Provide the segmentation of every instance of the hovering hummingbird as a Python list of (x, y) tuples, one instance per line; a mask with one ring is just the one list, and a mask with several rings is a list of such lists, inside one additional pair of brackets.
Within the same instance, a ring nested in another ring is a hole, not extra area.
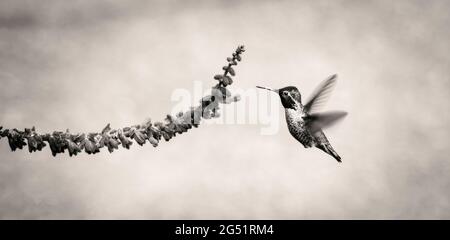
[(340, 111), (326, 112), (319, 113), (318, 110), (328, 99), (332, 90), (336, 83), (337, 75), (335, 74), (326, 79), (318, 86), (305, 104), (302, 104), (301, 94), (297, 88), (293, 86), (290, 86), (278, 89), (273, 89), (257, 86), (257, 88), (265, 89), (276, 93), (280, 96), (281, 102), (285, 110), (286, 119), (289, 131), (293, 137), (297, 140), (306, 148), (315, 146), (333, 157), (339, 162), (341, 162), (341, 158), (332, 147), (325, 135), (322, 129), (333, 125), (337, 120), (341, 119), (347, 115), (347, 112)]

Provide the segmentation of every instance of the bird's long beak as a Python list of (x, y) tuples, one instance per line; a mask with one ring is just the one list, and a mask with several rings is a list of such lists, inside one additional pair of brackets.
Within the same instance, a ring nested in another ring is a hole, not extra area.
[(278, 89), (273, 89), (265, 87), (257, 86), (256, 87), (258, 88), (267, 90), (272, 91), (276, 93), (278, 93)]

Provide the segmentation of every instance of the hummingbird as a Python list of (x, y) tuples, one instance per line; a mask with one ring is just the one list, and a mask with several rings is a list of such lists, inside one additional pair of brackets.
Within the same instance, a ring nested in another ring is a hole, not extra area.
[(299, 90), (294, 86), (289, 86), (278, 89), (273, 89), (265, 87), (257, 86), (259, 88), (271, 91), (277, 93), (285, 110), (286, 121), (290, 134), (306, 148), (315, 147), (330, 155), (340, 163), (342, 162), (341, 158), (331, 145), (324, 133), (322, 129), (330, 126), (346, 116), (348, 112), (340, 111), (318, 112), (328, 99), (336, 83), (337, 75), (334, 74), (320, 83), (313, 92), (304, 105), (302, 102), (302, 97)]

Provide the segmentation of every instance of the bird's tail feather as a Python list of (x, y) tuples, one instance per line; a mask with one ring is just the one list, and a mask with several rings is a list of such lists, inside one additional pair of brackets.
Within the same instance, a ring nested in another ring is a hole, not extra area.
[(316, 146), (318, 148), (335, 158), (340, 164), (341, 162), (341, 158), (337, 153), (332, 147), (329, 143), (324, 143), (326, 144), (320, 144)]

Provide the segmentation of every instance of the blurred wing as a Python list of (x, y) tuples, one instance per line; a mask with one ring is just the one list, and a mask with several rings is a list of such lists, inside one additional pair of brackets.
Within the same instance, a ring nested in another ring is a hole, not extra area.
[(332, 91), (336, 83), (337, 77), (336, 73), (325, 80), (316, 88), (311, 96), (304, 106), (305, 110), (305, 112), (309, 113), (316, 112), (325, 104), (331, 94)]
[(331, 111), (329, 112), (315, 113), (307, 116), (304, 118), (308, 125), (309, 129), (313, 132), (314, 132), (321, 129), (330, 127), (337, 123), (338, 121), (343, 119), (349, 113), (342, 111)]

